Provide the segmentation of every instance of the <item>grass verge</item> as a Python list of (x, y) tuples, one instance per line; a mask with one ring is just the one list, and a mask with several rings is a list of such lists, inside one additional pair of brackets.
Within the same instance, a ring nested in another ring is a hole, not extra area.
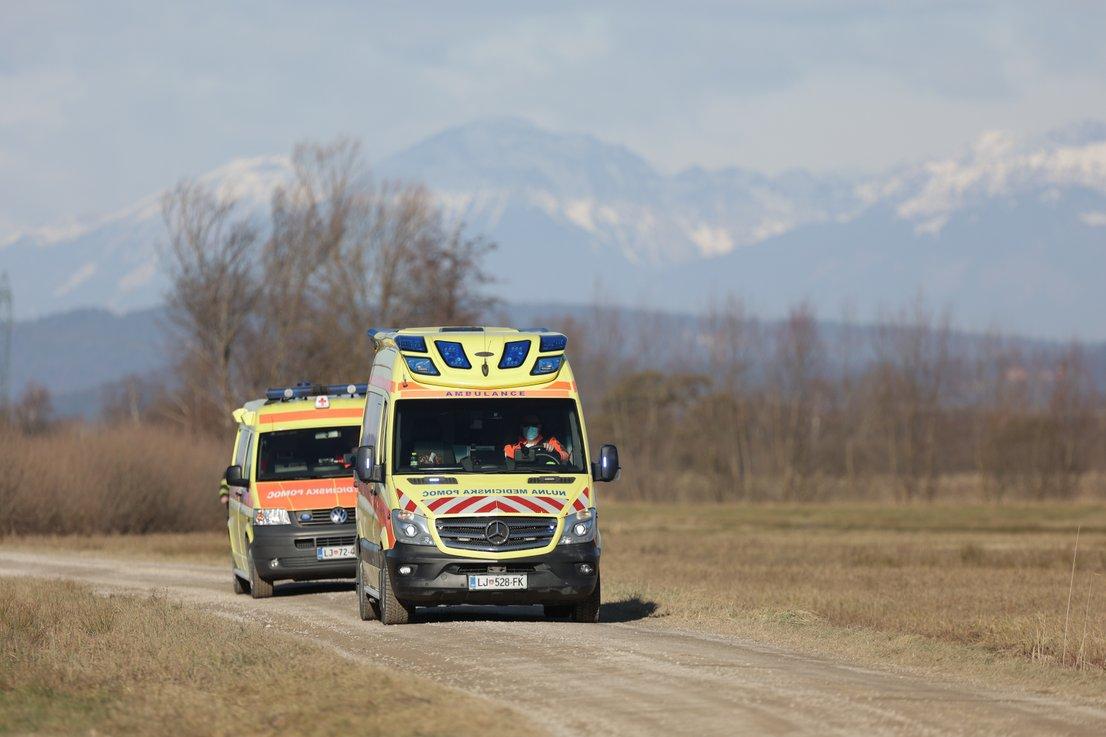
[[(257, 735), (278, 733), (314, 735), (483, 735), (493, 733), (504, 723), (516, 723), (517, 714), (411, 676), (348, 661), (331, 652), (290, 637), (174, 604), (162, 597), (100, 596), (84, 585), (66, 582), (0, 578), (0, 733), (61, 734)], [(274, 659), (293, 652), (295, 667), (273, 668)]]
[[(732, 634), (875, 665), (934, 669), (993, 683), (998, 679), (1038, 690), (1085, 696), (1106, 703), (1106, 508), (1105, 504), (947, 505), (899, 506), (877, 505), (698, 505), (691, 507), (614, 504), (603, 509), (605, 599), (644, 602), (647, 610), (670, 625)], [(1076, 528), (1080, 527), (1080, 549), (1072, 586), (1072, 559)]]

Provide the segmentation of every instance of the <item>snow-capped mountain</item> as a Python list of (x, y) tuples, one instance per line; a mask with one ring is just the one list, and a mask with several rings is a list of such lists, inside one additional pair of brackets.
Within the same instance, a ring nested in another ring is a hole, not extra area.
[[(166, 286), (159, 259), (159, 245), (165, 242), (166, 234), (161, 212), (161, 193), (155, 193), (119, 211), (86, 221), (36, 229), (9, 238), (0, 244), (0, 269), (10, 273), (16, 314), (25, 317), (37, 317), (75, 308), (98, 307), (120, 312), (149, 307), (160, 303)], [(235, 160), (200, 177), (201, 181), (238, 200), (243, 211), (263, 215), (273, 189), (289, 177), (290, 165), (287, 156), (267, 156)]]
[[(506, 301), (585, 301), (602, 289), (612, 301), (664, 309), (694, 309), (730, 291), (744, 296), (756, 310), (775, 315), (803, 298), (831, 317), (847, 304), (861, 317), (872, 317), (878, 308), (899, 306), (922, 292), (932, 304), (949, 305), (963, 324), (1059, 337), (1106, 338), (1106, 292), (1098, 285), (1106, 270), (1106, 123), (1087, 123), (1026, 140), (990, 131), (959, 153), (862, 179), (791, 172), (773, 176), (735, 168), (662, 173), (628, 149), (585, 135), (553, 133), (517, 119), (492, 119), (447, 130), (375, 164), (378, 176), (427, 182), (452, 215), (499, 244), (487, 269), (498, 279), (492, 288)], [(164, 238), (156, 194), (131, 207), (93, 222), (28, 232), (0, 246), (0, 268), (11, 272), (18, 315), (36, 315), (83, 305), (127, 309), (158, 303), (164, 286), (154, 246)], [(234, 192), (261, 217), (270, 192), (289, 175), (286, 157), (236, 160), (204, 177)]]

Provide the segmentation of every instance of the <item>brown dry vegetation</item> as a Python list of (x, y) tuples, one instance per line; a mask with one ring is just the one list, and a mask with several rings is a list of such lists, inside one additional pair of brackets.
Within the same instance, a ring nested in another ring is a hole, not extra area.
[[(332, 652), (252, 624), (224, 619), (174, 604), (161, 597), (99, 596), (86, 586), (62, 582), (0, 578), (0, 733), (75, 734), (253, 735), (277, 733), (315, 735), (383, 735), (490, 734), (508, 720), (516, 725), (518, 716), (493, 705), (406, 675), (345, 660)], [(335, 702), (334, 687), (338, 683), (375, 684), (358, 690), (358, 698)], [(296, 650), (296, 669), (271, 668), (273, 652)], [(395, 704), (418, 704), (397, 714)]]
[[(730, 632), (872, 661), (923, 666), (945, 665), (991, 677), (1004, 667), (1036, 685), (1060, 678), (1066, 688), (1101, 695), (1106, 684), (1106, 504), (940, 505), (671, 505), (605, 504), (602, 513), (606, 598), (645, 602), (670, 624)], [(1074, 586), (1071, 577), (1076, 528), (1081, 528)]]
[(229, 454), (229, 447), (210, 437), (193, 435), (178, 427), (159, 425), (124, 425), (112, 427), (75, 424), (38, 435), (0, 429), (0, 536), (17, 533), (58, 534), (139, 533), (217, 529), (223, 518), (217, 498), (218, 484)]

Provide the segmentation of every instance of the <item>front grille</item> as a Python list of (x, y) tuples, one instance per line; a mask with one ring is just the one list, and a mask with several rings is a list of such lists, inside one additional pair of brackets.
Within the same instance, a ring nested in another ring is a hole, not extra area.
[[(445, 546), (461, 549), (488, 551), (504, 551), (546, 547), (552, 539), (556, 531), (557, 521), (551, 517), (464, 517), (442, 519), (435, 521), (438, 534)], [(489, 522), (498, 521), (506, 524), (509, 530), (508, 538), (504, 543), (497, 545), (488, 540), (486, 533)]]
[[(320, 509), (304, 510), (293, 513), (295, 520), (302, 526), (307, 526), (326, 525), (333, 524), (330, 517), (331, 507), (324, 509)], [(356, 508), (348, 506), (345, 510), (348, 516), (348, 522), (351, 523), (355, 522), (356, 514)], [(305, 512), (310, 513), (310, 519), (306, 520), (301, 520), (299, 516)]]
[[(458, 564), (452, 567), (451, 571), (461, 574), (477, 574), (500, 573), (516, 574), (519, 573), (533, 573), (537, 571), (537, 564), (516, 564), (508, 562), (502, 565), (492, 564)], [(493, 571), (489, 569), (498, 569)]]
[(313, 549), (317, 547), (328, 547), (349, 545), (353, 545), (355, 541), (355, 535), (349, 535), (345, 536), (332, 536), (312, 538), (301, 538), (294, 540), (294, 544), (297, 549)]

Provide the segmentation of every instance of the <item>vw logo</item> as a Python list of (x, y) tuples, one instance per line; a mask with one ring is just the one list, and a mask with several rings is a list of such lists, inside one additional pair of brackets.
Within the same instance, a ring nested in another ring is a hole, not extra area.
[(502, 545), (509, 539), (510, 530), (507, 524), (498, 520), (493, 520), (486, 525), (485, 533), (486, 539), (491, 543), (495, 545)]
[(343, 524), (347, 522), (348, 518), (348, 513), (343, 507), (338, 507), (330, 510), (330, 518), (333, 524)]

